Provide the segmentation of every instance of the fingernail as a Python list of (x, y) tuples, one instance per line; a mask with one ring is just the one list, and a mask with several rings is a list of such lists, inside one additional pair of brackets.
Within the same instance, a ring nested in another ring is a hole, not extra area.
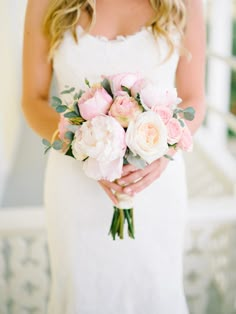
[(132, 189), (130, 188), (126, 188), (128, 189), (124, 189), (124, 192), (130, 194), (132, 194)]
[(126, 183), (122, 180), (118, 180), (118, 184), (123, 185)]

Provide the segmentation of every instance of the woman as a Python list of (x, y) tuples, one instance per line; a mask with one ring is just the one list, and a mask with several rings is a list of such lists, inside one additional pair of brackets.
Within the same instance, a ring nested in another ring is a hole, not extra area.
[[(86, 177), (82, 171), (80, 162), (55, 151), (50, 151), (45, 180), (45, 200), (52, 283), (48, 314), (158, 314), (181, 314), (188, 313), (183, 288), (182, 263), (183, 238), (186, 216), (186, 191), (184, 167), (181, 153), (170, 150), (169, 154), (174, 155), (174, 162), (162, 157), (142, 170), (138, 170), (129, 165), (124, 167), (122, 177), (116, 182), (101, 181), (97, 182)], [(188, 124), (193, 134), (203, 121), (205, 111), (204, 102), (204, 61), (205, 49), (204, 26), (201, 1), (197, 0), (108, 0), (87, 0), (29, 0), (26, 14), (24, 47), (23, 108), (26, 118), (33, 129), (42, 137), (50, 140), (59, 122), (59, 117), (49, 105), (49, 91), (53, 72), (60, 91), (66, 85), (83, 87), (85, 77), (94, 83), (101, 74), (114, 74), (124, 72), (139, 72), (159, 86), (177, 87), (179, 97), (183, 98), (182, 107), (194, 106), (196, 113), (196, 118)], [(106, 232), (112, 215), (111, 202), (118, 203), (113, 191), (135, 195), (135, 214), (136, 240), (126, 239), (122, 241), (112, 241)]]

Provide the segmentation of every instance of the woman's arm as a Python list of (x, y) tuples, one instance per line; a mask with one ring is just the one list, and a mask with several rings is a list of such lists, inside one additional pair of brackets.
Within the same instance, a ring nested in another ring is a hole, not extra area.
[(195, 117), (193, 121), (186, 121), (190, 130), (191, 130), (192, 134), (198, 129), (204, 120), (206, 108), (205, 103), (205, 63), (206, 43), (205, 26), (203, 12), (202, 1), (196, 0), (187, 0), (187, 6), (188, 18), (183, 45), (191, 55), (191, 61), (185, 56), (180, 57), (176, 74), (176, 85), (178, 92), (178, 96), (184, 100), (180, 105), (180, 107), (185, 108), (190, 106), (195, 109)]
[[(196, 113), (194, 121), (188, 121), (187, 123), (192, 133), (196, 131), (202, 123), (205, 115), (205, 94), (204, 90), (205, 70), (205, 27), (204, 23), (202, 1), (198, 0), (188, 0), (187, 10), (188, 12), (188, 18), (183, 45), (190, 52), (192, 56), (191, 60), (188, 60), (187, 56), (181, 56), (178, 65), (176, 75), (176, 85), (179, 97), (184, 101), (181, 104), (182, 108), (190, 106), (194, 107)], [(132, 195), (143, 190), (159, 177), (168, 165), (169, 161), (166, 157), (162, 157), (146, 167), (142, 170), (135, 170), (131, 164), (124, 167), (124, 173), (122, 178), (117, 181), (121, 185), (126, 184), (126, 186), (122, 192)], [(174, 149), (170, 149), (169, 154), (174, 155)], [(136, 180), (140, 180), (138, 182), (134, 183)]]
[(24, 114), (31, 128), (42, 137), (51, 140), (52, 135), (56, 129), (59, 121), (59, 115), (49, 105), (49, 96), (52, 74), (52, 64), (48, 60), (49, 43), (42, 32), (42, 26), (43, 20), (48, 4), (49, 0), (29, 0), (28, 2), (25, 21), (23, 57), (23, 83), (22, 106)]

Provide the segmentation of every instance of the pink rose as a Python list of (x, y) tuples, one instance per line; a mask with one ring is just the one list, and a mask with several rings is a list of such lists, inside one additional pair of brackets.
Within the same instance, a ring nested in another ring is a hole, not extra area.
[(178, 143), (178, 147), (185, 151), (190, 152), (192, 151), (193, 147), (193, 138), (191, 133), (188, 127), (186, 126), (185, 126), (182, 131), (182, 135), (179, 142)]
[(114, 96), (123, 95), (124, 95), (127, 93), (122, 90), (122, 86), (124, 86), (128, 88), (131, 88), (139, 78), (139, 75), (135, 73), (121, 73), (116, 75), (108, 76), (107, 78), (109, 81), (111, 85), (111, 89)]
[(157, 106), (153, 106), (151, 110), (157, 113), (158, 113), (158, 114), (161, 118), (166, 125), (172, 117), (173, 115), (172, 109), (171, 111), (168, 107), (162, 106), (155, 105)]
[(176, 143), (180, 140), (183, 130), (183, 129), (180, 124), (178, 120), (174, 118), (171, 118), (167, 124), (168, 139), (168, 143), (172, 145)]
[(78, 106), (80, 111), (81, 116), (86, 120), (89, 120), (101, 114), (107, 114), (112, 102), (112, 98), (103, 87), (99, 86), (100, 87), (92, 87), (84, 93), (81, 97), (78, 102)]
[(58, 126), (59, 133), (59, 137), (61, 140), (65, 140), (65, 133), (68, 131), (67, 126), (71, 125), (70, 124), (69, 120), (64, 117), (64, 115), (60, 115), (60, 120)]
[(137, 102), (134, 98), (130, 97), (127, 95), (123, 96), (117, 96), (110, 109), (109, 114), (111, 116), (115, 118), (124, 128), (128, 127), (130, 121), (134, 120), (136, 116), (142, 112), (143, 110), (142, 108)]

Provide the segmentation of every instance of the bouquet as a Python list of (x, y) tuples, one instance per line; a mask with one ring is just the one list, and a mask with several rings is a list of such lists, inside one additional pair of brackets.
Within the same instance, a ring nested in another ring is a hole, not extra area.
[[(43, 142), (46, 147), (46, 153), (51, 147), (82, 162), (83, 170), (87, 176), (96, 180), (105, 180), (114, 181), (121, 177), (123, 165), (131, 164), (138, 168), (143, 168), (147, 165), (164, 156), (171, 159), (167, 154), (169, 147), (186, 151), (192, 151), (192, 136), (184, 120), (193, 120), (195, 112), (192, 107), (183, 109), (178, 106), (182, 101), (178, 96), (175, 88), (166, 89), (160, 88), (136, 73), (122, 73), (110, 76), (101, 76), (101, 81), (91, 85), (89, 81), (85, 78), (86, 88), (78, 90), (73, 87), (66, 86), (60, 95), (66, 95), (65, 100), (61, 97), (52, 97), (52, 105), (61, 117), (58, 127), (51, 142), (44, 139)], [(134, 239), (134, 225), (133, 198), (125, 194), (114, 192), (119, 202), (119, 206), (115, 206), (109, 232), (115, 241), (116, 235), (122, 240), (124, 236), (124, 227), (127, 223), (128, 235)]]

